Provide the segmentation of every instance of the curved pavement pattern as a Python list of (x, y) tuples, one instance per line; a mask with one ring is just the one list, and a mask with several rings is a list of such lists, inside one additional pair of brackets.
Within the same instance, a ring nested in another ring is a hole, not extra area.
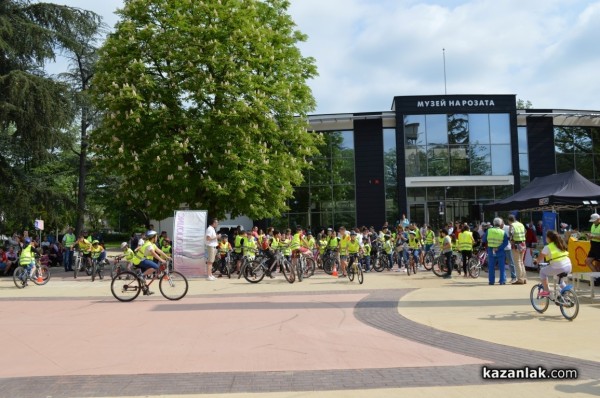
[[(460, 386), (490, 384), (480, 377), (482, 363), (489, 362), (492, 367), (523, 367), (525, 363), (535, 367), (542, 365), (547, 368), (578, 368), (580, 380), (597, 378), (600, 373), (600, 363), (496, 344), (435, 329), (412, 321), (402, 316), (397, 309), (400, 299), (413, 289), (366, 290), (367, 295), (355, 305), (354, 314), (357, 319), (365, 324), (390, 334), (443, 350), (478, 359), (481, 363), (445, 366), (426, 366), (350, 369), (241, 372), (196, 372), (192, 373), (124, 375), (80, 375), (0, 378), (0, 395), (10, 397), (79, 397), (169, 395), (175, 394), (232, 393), (346, 390), (443, 386)], [(296, 295), (317, 294), (342, 294), (357, 293), (346, 290), (342, 292), (292, 293)], [(123, 350), (123, 355), (134, 355), (138, 345), (132, 345)], [(297, 307), (297, 302), (279, 303), (281, 309)], [(251, 296), (270, 297), (273, 293), (259, 293)], [(348, 336), (348, 344), (361, 344), (352, 340), (352, 336)]]

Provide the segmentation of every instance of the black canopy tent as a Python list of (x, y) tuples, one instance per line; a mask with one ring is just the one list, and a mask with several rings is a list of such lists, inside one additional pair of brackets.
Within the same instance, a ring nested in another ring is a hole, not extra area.
[(595, 208), (600, 202), (600, 186), (596, 185), (579, 174), (576, 170), (550, 175), (542, 177), (537, 177), (526, 187), (510, 197), (485, 205), (484, 208), (489, 211), (508, 211), (512, 210), (527, 211), (549, 211), (572, 210), (585, 207)]

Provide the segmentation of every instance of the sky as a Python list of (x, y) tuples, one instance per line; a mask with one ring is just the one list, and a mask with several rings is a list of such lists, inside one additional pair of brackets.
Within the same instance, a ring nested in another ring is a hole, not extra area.
[[(308, 35), (307, 41), (299, 45), (303, 55), (315, 57), (319, 76), (308, 82), (318, 104), (313, 114), (389, 111), (394, 96), (412, 95), (467, 94), (514, 94), (520, 99), (531, 102), (536, 109), (600, 110), (600, 53), (597, 49), (600, 35), (600, 1), (566, 0), (445, 0), (292, 0), (288, 11), (300, 31)], [(93, 11), (101, 15), (112, 28), (118, 19), (114, 11), (123, 6), (123, 0), (45, 0)]]

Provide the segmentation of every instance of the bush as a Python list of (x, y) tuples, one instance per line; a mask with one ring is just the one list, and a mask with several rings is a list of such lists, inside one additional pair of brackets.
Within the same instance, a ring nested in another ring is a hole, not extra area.
[(130, 235), (126, 233), (108, 232), (103, 234), (103, 240), (105, 243), (108, 242), (119, 242), (117, 243), (125, 242), (129, 242), (130, 238)]

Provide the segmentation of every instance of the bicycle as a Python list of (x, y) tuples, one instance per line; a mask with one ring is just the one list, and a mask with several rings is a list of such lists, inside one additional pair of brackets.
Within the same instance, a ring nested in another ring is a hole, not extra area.
[(424, 269), (428, 271), (432, 269), (436, 256), (433, 248), (430, 249), (430, 250), (425, 253), (423, 265)]
[(170, 271), (167, 264), (161, 264), (157, 272), (155, 272), (149, 282), (146, 281), (139, 267), (136, 272), (130, 271), (125, 271), (115, 276), (111, 282), (111, 292), (116, 299), (123, 302), (133, 301), (142, 292), (146, 295), (152, 294), (149, 289), (151, 285), (155, 280), (159, 279), (159, 289), (164, 298), (171, 300), (179, 300), (187, 294), (188, 290), (188, 281), (184, 275), (176, 271)]
[(74, 252), (74, 258), (75, 262), (73, 267), (74, 275), (74, 279), (76, 279), (79, 273), (84, 271), (88, 276), (92, 275), (92, 268), (91, 257), (84, 257), (82, 252)]
[[(561, 280), (569, 274), (564, 272), (555, 276), (553, 287), (551, 288), (549, 296), (540, 296), (540, 293), (544, 290), (542, 282), (533, 286), (530, 292), (530, 300), (533, 307), (538, 313), (544, 313), (547, 309), (551, 300), (559, 307), (562, 314), (567, 320), (572, 321), (577, 317), (579, 310), (579, 302), (578, 297), (574, 290), (572, 285), (565, 283)], [(548, 265), (548, 263), (539, 263), (540, 268)], [(560, 290), (556, 287), (560, 285), (561, 286)]]
[(103, 259), (101, 262), (98, 258), (95, 258), (91, 260), (92, 262), (92, 266), (91, 279), (93, 283), (95, 280), (96, 275), (98, 275), (99, 279), (103, 279), (104, 273), (104, 268), (106, 264), (110, 265), (107, 259)]
[(13, 282), (17, 288), (21, 289), (27, 286), (27, 281), (29, 280), (33, 281), (37, 285), (45, 285), (50, 279), (50, 271), (48, 267), (40, 264), (39, 259), (36, 258), (35, 265), (33, 268), (33, 272), (28, 276), (26, 266), (19, 265), (13, 272)]
[(408, 263), (406, 267), (408, 277), (409, 275), (410, 277), (411, 272), (416, 275), (418, 267), (417, 262), (415, 259), (414, 253), (416, 249), (412, 248), (408, 248), (408, 253), (409, 259)]
[(305, 254), (299, 253), (297, 260), (296, 269), (298, 276), (299, 281), (301, 281), (305, 278), (308, 278), (314, 274), (315, 270), (315, 262), (311, 254)]
[(358, 254), (349, 254), (349, 261), (347, 269), (347, 273), (348, 277), (351, 282), (354, 280), (356, 274), (359, 284), (363, 284), (364, 276), (362, 268), (358, 259)]
[(476, 255), (472, 256), (467, 265), (468, 269), (469, 276), (473, 278), (478, 278), (480, 275), (482, 269), (487, 269), (487, 250), (484, 248), (480, 248)]
[(110, 273), (111, 279), (126, 271), (130, 271), (131, 269), (131, 263), (127, 263), (123, 264), (121, 261), (123, 257), (124, 256), (109, 256), (107, 257), (114, 258), (114, 261), (111, 267), (111, 271)]
[(324, 254), (322, 262), (323, 262), (323, 269), (326, 274), (331, 275), (334, 269), (339, 270), (340, 268), (340, 264), (339, 259), (335, 250), (327, 249)]
[(227, 251), (226, 253), (220, 253), (219, 256), (212, 266), (212, 270), (213, 276), (218, 270), (221, 275), (226, 275), (229, 279), (234, 271), (235, 265), (235, 261), (232, 260), (231, 251)]
[[(432, 267), (432, 271), (436, 276), (441, 277), (446, 276), (448, 269), (446, 263), (446, 259), (443, 253), (440, 253), (436, 258), (434, 262)], [(457, 271), (459, 270), (457, 262), (457, 257), (453, 254), (451, 258), (451, 262), (452, 264), (453, 270)]]

